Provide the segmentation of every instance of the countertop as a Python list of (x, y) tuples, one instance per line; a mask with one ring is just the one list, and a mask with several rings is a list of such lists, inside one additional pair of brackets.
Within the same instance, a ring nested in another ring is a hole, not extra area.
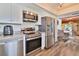
[(16, 40), (23, 40), (19, 38), (23, 38), (24, 36), (24, 34), (20, 32), (18, 33), (17, 33), (13, 35), (3, 36), (5, 35), (0, 35), (0, 43), (9, 41)]

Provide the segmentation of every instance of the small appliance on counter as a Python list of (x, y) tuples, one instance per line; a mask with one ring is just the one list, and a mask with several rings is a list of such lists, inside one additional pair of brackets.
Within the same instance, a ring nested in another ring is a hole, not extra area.
[(13, 27), (10, 25), (6, 25), (5, 27), (4, 25), (3, 34), (4, 36), (11, 35), (13, 35)]

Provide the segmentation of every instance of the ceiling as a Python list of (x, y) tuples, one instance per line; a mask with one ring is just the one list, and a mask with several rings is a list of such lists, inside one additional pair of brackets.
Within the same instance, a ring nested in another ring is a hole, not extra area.
[(65, 14), (71, 12), (78, 11), (79, 9), (79, 3), (61, 3), (63, 4), (57, 3), (36, 3), (36, 5), (48, 11), (57, 15), (60, 15)]
[(59, 4), (61, 3), (49, 3), (49, 5), (48, 3), (49, 7), (53, 8), (57, 11), (64, 10), (62, 9), (67, 8), (75, 4), (68, 4), (70, 3), (63, 4), (65, 3)]

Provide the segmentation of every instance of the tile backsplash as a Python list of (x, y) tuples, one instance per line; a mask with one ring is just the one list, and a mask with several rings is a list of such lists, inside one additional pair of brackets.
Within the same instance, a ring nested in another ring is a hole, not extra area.
[(0, 24), (0, 34), (4, 34), (3, 33), (4, 26), (9, 25), (13, 26), (14, 35), (16, 32), (22, 31), (21, 30), (21, 25), (15, 24)]
[(27, 28), (31, 27), (35, 28), (35, 31), (38, 31), (38, 26), (36, 26), (36, 23), (24, 22), (21, 26), (22, 30), (23, 28)]

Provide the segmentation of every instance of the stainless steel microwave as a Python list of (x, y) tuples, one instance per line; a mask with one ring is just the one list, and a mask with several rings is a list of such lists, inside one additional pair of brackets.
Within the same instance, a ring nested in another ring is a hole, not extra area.
[(23, 11), (23, 20), (24, 22), (28, 21), (33, 22), (38, 21), (38, 15), (32, 12), (27, 11)]

